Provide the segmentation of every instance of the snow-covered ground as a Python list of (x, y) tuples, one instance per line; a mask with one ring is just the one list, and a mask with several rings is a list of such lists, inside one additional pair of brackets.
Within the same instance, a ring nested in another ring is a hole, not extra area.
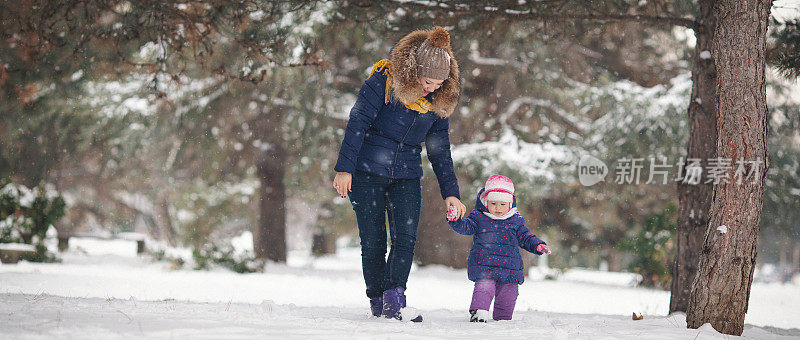
[[(441, 267), (412, 268), (407, 292), (409, 304), (423, 311), (425, 321), (419, 324), (374, 318), (369, 315), (360, 268), (359, 249), (342, 248), (336, 256), (315, 259), (299, 253), (292, 253), (287, 265), (268, 264), (265, 274), (238, 274), (223, 270), (201, 271), (171, 270), (165, 262), (150, 263), (147, 258), (135, 256), (135, 241), (72, 238), (71, 251), (62, 254), (63, 264), (20, 263), (15, 265), (0, 265), (0, 338), (142, 338), (304, 338), (308, 337), (363, 338), (472, 338), (484, 336), (516, 338), (569, 339), (725, 339), (708, 325), (696, 330), (687, 329), (684, 315), (667, 316), (669, 292), (632, 287), (619, 274), (578, 270), (566, 273), (557, 280), (528, 280), (521, 287), (514, 320), (484, 324), (468, 323), (466, 311), (473, 288), (464, 271)], [(758, 339), (800, 339), (800, 284), (754, 283), (743, 337)], [(642, 321), (632, 321), (632, 312), (645, 315)]]

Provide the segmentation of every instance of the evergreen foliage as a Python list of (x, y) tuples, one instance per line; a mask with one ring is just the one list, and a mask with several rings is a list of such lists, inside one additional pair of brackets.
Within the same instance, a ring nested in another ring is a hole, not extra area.
[(800, 19), (794, 19), (781, 24), (774, 20), (772, 24), (777, 27), (771, 31), (771, 38), (775, 39), (774, 43), (774, 47), (771, 52), (770, 61), (785, 77), (793, 79), (800, 77)]
[(618, 244), (616, 248), (630, 253), (635, 258), (629, 263), (628, 269), (643, 276), (642, 285), (660, 288), (667, 288), (671, 281), (670, 270), (675, 249), (673, 240), (676, 227), (676, 206), (671, 204), (659, 213), (654, 213), (647, 216), (645, 224), (638, 230), (632, 233)]
[(0, 243), (22, 243), (34, 245), (36, 250), (35, 254), (23, 257), (23, 259), (36, 262), (54, 262), (58, 259), (49, 252), (45, 244), (48, 229), (54, 225), (65, 213), (66, 205), (63, 198), (55, 190), (52, 185), (44, 184), (32, 189), (11, 182), (0, 187)]

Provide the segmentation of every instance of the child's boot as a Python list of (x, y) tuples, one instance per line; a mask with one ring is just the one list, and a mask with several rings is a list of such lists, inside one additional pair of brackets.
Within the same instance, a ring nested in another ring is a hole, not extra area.
[(489, 316), (489, 311), (487, 310), (476, 310), (474, 309), (469, 311), (470, 313), (470, 322), (484, 322), (484, 323), (488, 322)]

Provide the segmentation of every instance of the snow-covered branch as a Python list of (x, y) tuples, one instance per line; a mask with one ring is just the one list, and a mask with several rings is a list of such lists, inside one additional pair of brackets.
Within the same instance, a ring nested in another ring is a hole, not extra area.
[[(543, 10), (538, 6), (539, 2), (528, 4), (524, 1), (513, 3), (503, 3), (501, 7), (462, 1), (420, 1), (394, 0), (406, 6), (418, 10), (445, 11), (462, 15), (472, 15), (491, 16), (527, 20), (533, 20), (551, 22), (565, 22), (586, 21), (609, 22), (639, 22), (660, 25), (680, 26), (694, 29), (696, 25), (695, 19), (679, 17), (646, 15), (601, 13), (594, 11), (590, 13), (564, 13), (557, 10), (546, 13), (547, 7)], [(574, 10), (572, 6), (558, 6), (559, 9), (566, 7)], [(568, 1), (553, 1), (549, 3), (565, 3)]]

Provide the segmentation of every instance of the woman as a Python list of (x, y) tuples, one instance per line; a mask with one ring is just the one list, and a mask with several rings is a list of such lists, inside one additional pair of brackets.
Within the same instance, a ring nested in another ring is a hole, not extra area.
[[(351, 112), (335, 168), (336, 174), (332, 185), (342, 197), (349, 197), (356, 215), (362, 250), (362, 267), (372, 314), (389, 318), (403, 319), (399, 309), (406, 307), (405, 294), (406, 284), (412, 262), (420, 213), (421, 195), (420, 179), (423, 173), (421, 165), (421, 146), (423, 142), (437, 178), (444, 203), (444, 211), (454, 206), (460, 219), (467, 210), (461, 202), (450, 151), (448, 118), (455, 108), (459, 92), (458, 67), (450, 48), (447, 30), (437, 27), (432, 30), (417, 30), (403, 37), (391, 50), (391, 59), (384, 59), (375, 64), (369, 77), (361, 87), (358, 98)], [(391, 248), (387, 261), (386, 254), (387, 243), (385, 221), (388, 214)]]

